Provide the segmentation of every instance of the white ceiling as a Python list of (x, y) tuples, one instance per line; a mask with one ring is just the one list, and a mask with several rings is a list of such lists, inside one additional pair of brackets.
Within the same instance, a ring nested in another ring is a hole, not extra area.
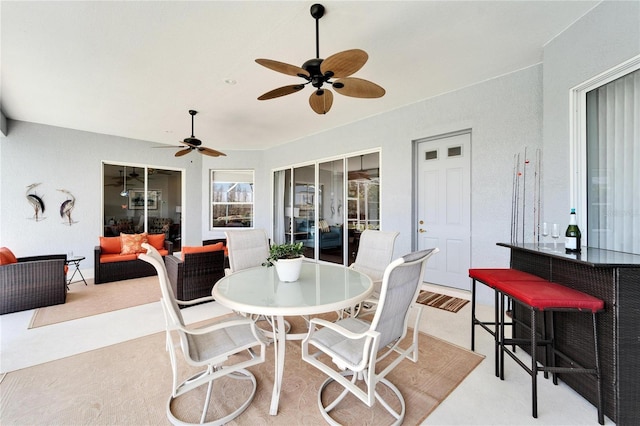
[[(325, 1), (326, 13), (320, 21), (320, 58), (351, 48), (363, 49), (370, 55), (367, 64), (353, 76), (376, 82), (387, 90), (385, 96), (378, 99), (358, 99), (335, 94), (332, 110), (326, 115), (316, 115), (307, 104), (312, 87), (284, 97), (259, 102), (256, 98), (267, 91), (305, 80), (268, 70), (253, 61), (257, 58), (272, 59), (299, 66), (315, 56), (315, 21), (308, 12), (314, 2), (286, 1), (133, 2), (43, 1), (1, 1), (1, 109), (11, 119), (170, 144), (191, 135), (189, 108), (200, 111), (195, 120), (195, 134), (205, 145), (219, 150), (265, 149), (499, 76), (542, 62), (543, 46), (600, 2), (587, 1)], [(235, 79), (236, 85), (226, 84), (225, 79)]]

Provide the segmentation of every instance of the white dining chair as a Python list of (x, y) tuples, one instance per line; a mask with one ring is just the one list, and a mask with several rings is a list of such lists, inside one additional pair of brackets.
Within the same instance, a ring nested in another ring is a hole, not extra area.
[[(325, 420), (330, 424), (340, 424), (329, 414), (350, 392), (370, 408), (378, 401), (395, 419), (394, 426), (402, 423), (406, 409), (403, 396), (396, 386), (385, 377), (405, 358), (418, 362), (418, 329), (422, 306), (416, 303), (427, 261), (439, 249), (435, 248), (412, 253), (393, 261), (384, 272), (378, 306), (371, 322), (359, 318), (351, 317), (332, 322), (316, 318), (312, 319), (309, 331), (302, 343), (302, 359), (329, 376), (320, 387), (318, 394), (318, 405)], [(399, 402), (399, 410), (394, 409), (388, 400), (384, 400), (376, 390), (378, 384), (384, 385), (391, 390)], [(324, 403), (323, 392), (334, 381), (344, 388), (332, 402)], [(410, 309), (416, 310), (412, 342), (400, 345), (408, 331)], [(395, 357), (386, 367), (377, 372), (377, 363), (393, 353)], [(315, 347), (315, 352), (310, 352), (310, 347)]]
[[(228, 399), (223, 395), (215, 395), (220, 402), (214, 411), (219, 417), (206, 423), (212, 425), (221, 425), (227, 423), (241, 414), (252, 403), (258, 385), (255, 377), (247, 368), (264, 362), (266, 341), (261, 332), (250, 319), (237, 315), (225, 318), (212, 324), (196, 328), (186, 326), (178, 305), (192, 305), (214, 300), (211, 296), (188, 301), (180, 301), (176, 299), (170, 285), (165, 265), (161, 255), (150, 244), (142, 243), (147, 252), (139, 254), (138, 258), (152, 265), (157, 271), (162, 296), (161, 301), (165, 317), (166, 335), (166, 349), (169, 353), (173, 377), (171, 394), (167, 406), (167, 416), (170, 422), (175, 425), (191, 424), (188, 419), (178, 418), (172, 410), (172, 404), (175, 399), (207, 384), (207, 391), (199, 424), (204, 424), (207, 417), (212, 396), (212, 387), (215, 380), (224, 377), (236, 379), (240, 382), (251, 381), (252, 387), (248, 393), (245, 386), (237, 391), (245, 396), (243, 402), (229, 414), (220, 414), (228, 404)], [(177, 357), (179, 348), (182, 352), (186, 363), (196, 367), (205, 367), (205, 369), (181, 382), (179, 376)], [(174, 342), (173, 333), (178, 334), (178, 342)], [(235, 356), (246, 351), (250, 356)], [(180, 417), (188, 417), (187, 413)]]
[(365, 274), (372, 279), (374, 287), (374, 291), (367, 301), (356, 306), (352, 311), (355, 316), (371, 312), (375, 309), (376, 302), (379, 297), (381, 288), (382, 280), (386, 267), (391, 263), (393, 254), (395, 241), (400, 232), (391, 231), (365, 230), (361, 234), (355, 261), (350, 266), (350, 268)]
[(266, 232), (262, 229), (247, 230), (225, 231), (227, 243), (229, 266), (225, 271), (227, 275), (234, 272), (253, 267), (260, 266), (264, 263), (269, 255), (269, 244)]
[[(225, 268), (225, 275), (226, 275), (246, 269), (259, 266), (266, 262), (269, 255), (269, 242), (266, 232), (262, 229), (254, 229), (252, 230), (247, 230), (225, 231), (228, 252), (229, 268)], [(272, 328), (273, 326), (273, 321), (271, 317), (257, 316), (250, 316), (255, 321), (267, 321)], [(291, 324), (286, 320), (286, 332), (290, 332)]]

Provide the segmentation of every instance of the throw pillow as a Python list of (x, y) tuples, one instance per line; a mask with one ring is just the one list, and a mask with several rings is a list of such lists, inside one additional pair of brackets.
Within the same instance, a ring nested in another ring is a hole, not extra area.
[(120, 254), (121, 250), (121, 239), (118, 235), (118, 237), (99, 237), (100, 243), (100, 254)]
[(319, 228), (321, 232), (330, 232), (330, 228), (328, 222), (325, 220), (320, 220), (318, 223)]
[(120, 234), (121, 242), (121, 250), (120, 254), (132, 254), (141, 253), (146, 251), (141, 245), (142, 243), (147, 242), (147, 233), (143, 233), (139, 234)]
[(182, 258), (184, 261), (185, 254), (200, 253), (217, 251), (224, 250), (224, 244), (221, 242), (210, 245), (200, 246), (183, 246), (181, 250), (182, 254)]
[(17, 263), (17, 259), (10, 249), (6, 247), (1, 247), (0, 250), (0, 265), (6, 265), (10, 264)]
[(165, 234), (148, 234), (147, 236), (147, 240), (149, 244), (157, 250), (163, 250), (164, 248)]

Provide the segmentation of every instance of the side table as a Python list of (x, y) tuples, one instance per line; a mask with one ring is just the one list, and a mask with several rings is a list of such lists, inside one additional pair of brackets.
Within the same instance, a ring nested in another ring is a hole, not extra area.
[[(66, 264), (75, 267), (75, 269), (72, 274), (67, 283), (67, 286), (73, 282), (74, 281), (72, 281), (76, 273), (78, 273), (82, 279), (82, 281), (86, 285), (88, 284), (87, 283), (79, 268), (81, 261), (85, 259), (85, 257), (83, 256), (78, 256), (70, 258), (66, 259)], [(80, 280), (76, 281), (80, 283)]]

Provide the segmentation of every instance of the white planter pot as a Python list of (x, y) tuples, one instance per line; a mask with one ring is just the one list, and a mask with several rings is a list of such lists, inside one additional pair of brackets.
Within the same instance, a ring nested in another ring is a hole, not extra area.
[(302, 256), (295, 259), (280, 259), (274, 262), (277, 273), (280, 281), (285, 282), (293, 282), (298, 280), (300, 275), (301, 268), (303, 260)]

